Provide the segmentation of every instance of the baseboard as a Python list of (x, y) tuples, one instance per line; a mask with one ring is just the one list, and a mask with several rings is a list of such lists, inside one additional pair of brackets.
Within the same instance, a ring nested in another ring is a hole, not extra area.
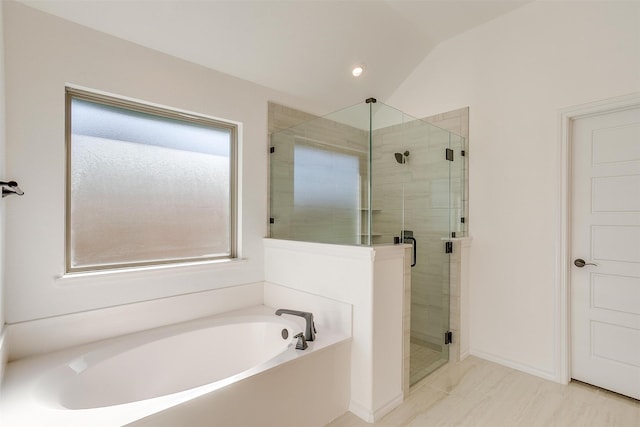
[(400, 405), (403, 401), (404, 396), (402, 392), (400, 394), (391, 400), (380, 408), (374, 411), (373, 417), (374, 421), (378, 421), (384, 416)]
[(349, 411), (366, 422), (369, 423), (373, 423), (375, 418), (374, 417), (374, 413), (368, 408), (358, 402), (351, 400), (349, 407)]
[(363, 420), (368, 423), (373, 423), (379, 420), (402, 403), (404, 399), (404, 394), (400, 393), (399, 395), (389, 401), (380, 408), (373, 411), (361, 404), (352, 400), (349, 406), (349, 411)]
[[(465, 350), (467, 351), (461, 352), (460, 357), (460, 361), (464, 360), (465, 359), (471, 355), (470, 351), (469, 350)], [(478, 357), (480, 357), (479, 355)]]
[(552, 372), (541, 370), (525, 364), (523, 364), (507, 359), (488, 353), (481, 351), (471, 349), (469, 354), (495, 363), (545, 379), (554, 382), (558, 382), (556, 375)]

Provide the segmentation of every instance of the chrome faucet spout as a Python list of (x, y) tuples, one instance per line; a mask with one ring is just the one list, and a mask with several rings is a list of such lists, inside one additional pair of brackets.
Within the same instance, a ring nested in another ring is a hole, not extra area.
[(283, 314), (293, 315), (301, 317), (305, 319), (306, 326), (305, 327), (304, 337), (305, 341), (314, 341), (316, 332), (315, 326), (312, 313), (295, 310), (287, 309), (279, 309), (274, 313), (279, 316)]

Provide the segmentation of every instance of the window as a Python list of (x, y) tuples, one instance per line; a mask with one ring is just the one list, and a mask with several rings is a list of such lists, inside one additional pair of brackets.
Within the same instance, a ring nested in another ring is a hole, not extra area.
[(72, 272), (235, 257), (236, 215), (236, 125), (200, 116), (67, 88), (67, 169), (66, 264), (67, 272)]

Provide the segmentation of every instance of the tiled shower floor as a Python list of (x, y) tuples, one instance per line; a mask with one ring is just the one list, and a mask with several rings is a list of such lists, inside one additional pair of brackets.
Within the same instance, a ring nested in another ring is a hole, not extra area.
[(427, 375), (446, 363), (447, 360), (442, 359), (442, 353), (430, 348), (424, 343), (418, 340), (412, 339), (410, 345), (410, 385), (412, 386)]

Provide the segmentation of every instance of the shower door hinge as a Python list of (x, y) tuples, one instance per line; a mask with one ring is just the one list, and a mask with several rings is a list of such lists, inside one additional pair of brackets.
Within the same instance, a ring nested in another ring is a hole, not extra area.
[(456, 232), (451, 232), (451, 238), (455, 238), (456, 236)]
[(269, 153), (274, 153), (275, 151), (275, 147), (271, 146), (269, 151), (271, 152)]
[(465, 150), (461, 150), (461, 156), (464, 156), (462, 157), (466, 156), (466, 151)]
[(449, 241), (445, 242), (445, 253), (449, 254), (452, 253), (453, 253), (453, 242)]
[(454, 159), (454, 151), (451, 149), (447, 148), (445, 151), (445, 156), (446, 160), (451, 161), (455, 160)]
[(445, 345), (448, 345), (452, 343), (453, 341), (453, 335), (451, 331), (446, 331), (444, 334), (444, 341)]
[(461, 217), (460, 222), (464, 224), (466, 220), (465, 217)]
[(272, 217), (269, 218), (269, 223), (272, 224), (276, 223), (275, 222), (275, 219)]

